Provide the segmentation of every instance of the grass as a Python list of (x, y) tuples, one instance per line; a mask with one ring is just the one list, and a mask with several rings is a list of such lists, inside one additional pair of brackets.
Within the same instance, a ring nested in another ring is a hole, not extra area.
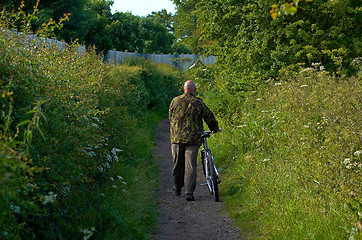
[[(360, 75), (348, 78), (334, 76), (326, 72), (313, 69), (304, 69), (296, 79), (289, 79), (279, 82), (269, 82), (267, 86), (256, 92), (245, 94), (245, 101), (237, 101), (231, 96), (223, 96), (239, 103), (229, 110), (238, 113), (238, 117), (230, 118), (220, 117), (221, 127), (225, 130), (215, 139), (211, 139), (218, 162), (225, 170), (223, 174), (222, 196), (226, 201), (227, 208), (238, 224), (250, 239), (362, 239), (361, 229), (362, 195), (362, 160), (360, 152), (362, 148), (361, 121), (361, 100), (362, 92)], [(209, 105), (216, 106), (209, 98)]]

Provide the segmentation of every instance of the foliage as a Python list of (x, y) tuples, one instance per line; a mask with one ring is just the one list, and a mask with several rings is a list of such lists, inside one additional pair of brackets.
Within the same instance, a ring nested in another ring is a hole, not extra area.
[[(217, 0), (210, 1), (202, 0), (191, 0), (187, 1), (174, 1), (178, 7), (176, 18), (179, 13), (185, 22), (182, 26), (188, 41), (198, 43), (205, 53), (217, 56), (220, 75), (224, 78), (226, 93), (234, 94), (236, 92), (255, 88), (270, 78), (288, 77), (298, 70), (299, 66), (311, 67), (313, 63), (322, 63), (326, 70), (341, 75), (345, 74), (352, 75), (356, 73), (356, 68), (350, 64), (354, 59), (361, 56), (361, 28), (360, 24), (361, 8), (357, 2), (348, 0), (328, 1), (299, 2), (298, 11), (293, 15), (283, 15), (273, 21), (269, 13), (271, 5), (270, 1), (264, 0), (225, 1)], [(281, 0), (275, 3), (282, 3), (286, 2)]]
[[(146, 17), (135, 16), (130, 13), (116, 12), (112, 15), (111, 8), (113, 1), (107, 0), (77, 0), (35, 1), (28, 1), (20, 3), (19, 0), (5, 0), (0, 6), (10, 10), (16, 9), (21, 5), (24, 12), (29, 14), (33, 13), (33, 7), (37, 2), (38, 8), (36, 15), (36, 19), (31, 23), (34, 33), (45, 22), (52, 18), (56, 22), (66, 14), (69, 19), (60, 30), (55, 30), (55, 35), (58, 39), (63, 40), (69, 43), (76, 40), (87, 46), (95, 46), (98, 52), (105, 52), (111, 49), (115, 49), (121, 51), (135, 51), (143, 53), (188, 53), (191, 51), (186, 46), (178, 41), (173, 32), (173, 16), (164, 9), (158, 12), (154, 12)], [(18, 23), (17, 26), (23, 26)]]
[[(361, 80), (361, 71), (357, 77), (338, 77), (320, 69), (320, 64), (313, 67), (302, 69), (294, 79), (287, 78), (279, 82), (270, 80), (265, 87), (236, 96), (228, 95), (216, 91), (223, 83), (214, 75), (215, 80), (212, 80), (213, 73), (207, 68), (194, 73), (200, 83), (199, 89), (207, 103), (218, 114), (223, 132), (215, 136), (214, 151), (218, 165), (223, 168), (222, 198), (226, 200), (229, 211), (243, 231), (245, 236), (254, 239), (362, 239), (361, 214), (362, 194), (361, 190), (362, 174), (361, 95), (362, 91)], [(231, 106), (224, 106), (225, 102), (237, 102)]]
[[(278, 15), (280, 16), (281, 14), (290, 15), (294, 15), (297, 11), (299, 3), (300, 2), (304, 1), (302, 0), (296, 0), (296, 1), (288, 3), (289, 2), (284, 3), (279, 6), (278, 4), (272, 4), (272, 8), (270, 11), (271, 17), (274, 19), (276, 19)], [(311, 2), (314, 0), (304, 0), (307, 2)]]
[(155, 226), (156, 210), (155, 190), (157, 186), (157, 168), (152, 156), (152, 130), (160, 117), (167, 114), (166, 107), (172, 97), (178, 90), (175, 86), (181, 77), (175, 70), (166, 66), (156, 66), (146, 62), (141, 66), (115, 66), (103, 64), (102, 59), (92, 48), (85, 52), (78, 52), (78, 44), (74, 43), (60, 51), (56, 46), (48, 44), (42, 37), (33, 40), (26, 37), (27, 27), (21, 34), (5, 29), (12, 24), (8, 19), (27, 20), (3, 14), (1, 19), (0, 44), (0, 158), (0, 239), (7, 239), (90, 239), (147, 239)]
[(200, 36), (200, 32), (197, 27), (197, 22), (198, 16), (196, 10), (196, 5), (200, 0), (187, 0), (185, 1), (175, 0), (173, 1), (176, 6), (177, 11), (174, 17), (174, 24), (175, 34), (178, 39), (180, 39), (180, 42), (190, 47), (195, 54), (201, 54), (202, 50), (198, 39)]

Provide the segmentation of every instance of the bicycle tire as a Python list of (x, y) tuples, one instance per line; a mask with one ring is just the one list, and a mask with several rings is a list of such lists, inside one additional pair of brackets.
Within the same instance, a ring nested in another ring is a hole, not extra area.
[(209, 166), (210, 166), (209, 162), (211, 161), (208, 159), (207, 158), (204, 162), (205, 170), (206, 184), (208, 189), (211, 195), (212, 193), (213, 195), (213, 188), (212, 184), (213, 186), (211, 175), (211, 170)]
[(216, 172), (214, 166), (212, 158), (207, 162), (209, 162), (209, 166), (210, 174), (212, 185), (212, 193), (216, 202), (219, 202), (219, 195), (218, 180)]

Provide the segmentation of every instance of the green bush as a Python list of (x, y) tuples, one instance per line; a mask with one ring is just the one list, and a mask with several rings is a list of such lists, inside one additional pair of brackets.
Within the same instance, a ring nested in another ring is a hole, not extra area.
[(26, 31), (19, 34), (5, 29), (7, 22), (2, 17), (0, 36), (0, 102), (1, 106), (0, 151), (0, 239), (90, 239), (147, 239), (155, 226), (157, 213), (156, 208), (157, 166), (153, 160), (152, 149), (152, 142), (155, 126), (167, 113), (167, 106), (172, 96), (177, 95), (181, 75), (174, 69), (145, 62), (138, 66), (116, 66), (104, 64), (93, 48), (83, 53), (77, 51), (78, 45), (74, 43), (61, 51), (56, 47), (39, 41), (26, 39)]

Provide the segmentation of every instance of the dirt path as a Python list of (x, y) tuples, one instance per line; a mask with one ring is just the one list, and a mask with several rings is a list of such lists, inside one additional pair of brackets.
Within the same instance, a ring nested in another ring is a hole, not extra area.
[(241, 239), (239, 231), (232, 227), (233, 222), (226, 214), (223, 209), (222, 200), (221, 196), (221, 202), (215, 202), (205, 186), (203, 186), (204, 180), (200, 163), (198, 163), (198, 179), (196, 191), (194, 193), (196, 201), (192, 202), (186, 202), (183, 191), (181, 196), (174, 196), (172, 189), (173, 185), (172, 180), (172, 161), (170, 149), (169, 130), (169, 122), (165, 120), (158, 126), (155, 140), (156, 144), (155, 153), (158, 160), (160, 171), (159, 203), (161, 212), (159, 220), (159, 226), (153, 240), (186, 240), (196, 239), (201, 240), (208, 239), (228, 240)]

